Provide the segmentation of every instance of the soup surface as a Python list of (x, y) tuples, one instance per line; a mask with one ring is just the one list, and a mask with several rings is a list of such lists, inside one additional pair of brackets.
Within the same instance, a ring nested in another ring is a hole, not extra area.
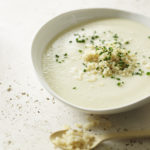
[(150, 29), (142, 24), (130, 20), (114, 18), (115, 19), (106, 19), (90, 22), (67, 30), (50, 42), (43, 54), (42, 63), (44, 77), (53, 91), (70, 103), (76, 105), (86, 108), (92, 108), (96, 109), (103, 108), (113, 108), (134, 102), (150, 95)]

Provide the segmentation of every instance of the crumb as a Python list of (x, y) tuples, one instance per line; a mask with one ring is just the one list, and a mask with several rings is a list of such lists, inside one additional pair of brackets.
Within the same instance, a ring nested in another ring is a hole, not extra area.
[(9, 145), (13, 142), (9, 140), (8, 142), (8, 146)]
[(47, 97), (46, 100), (50, 100), (51, 99)]
[(24, 92), (20, 93), (23, 95), (26, 95), (26, 93)]
[(20, 96), (16, 95), (16, 98), (19, 99), (20, 99)]
[(37, 100), (34, 101), (35, 103), (39, 101)]
[(8, 92), (12, 91), (12, 88), (10, 86), (7, 90)]
[(55, 100), (53, 96), (52, 101), (52, 103), (55, 104)]
[(22, 107), (23, 106), (19, 106), (18, 109), (21, 109)]

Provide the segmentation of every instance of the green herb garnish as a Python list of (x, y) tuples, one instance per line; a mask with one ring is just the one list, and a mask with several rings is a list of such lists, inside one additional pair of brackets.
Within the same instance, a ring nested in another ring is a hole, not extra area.
[(66, 57), (69, 55), (66, 53), (63, 55)]
[(114, 34), (113, 38), (116, 39), (118, 39), (120, 37), (116, 34)]
[(102, 40), (102, 44), (106, 43), (105, 42), (105, 40)]
[(93, 40), (94, 40), (100, 37), (97, 35), (95, 35), (90, 38)]
[(126, 45), (130, 43), (131, 42), (127, 41), (125, 43)]
[(82, 53), (82, 50), (79, 49), (78, 52), (81, 53)]
[(99, 67), (96, 67), (96, 70), (99, 70)]
[(74, 90), (78, 88), (77, 87), (73, 87)]
[(74, 33), (74, 36), (81, 36), (77, 33)]
[(88, 66), (84, 63), (82, 64), (86, 67)]
[(94, 41), (92, 40), (90, 40), (90, 43), (94, 44)]
[(116, 80), (120, 80), (120, 78), (116, 78)]
[(120, 86), (121, 86), (121, 82), (118, 82), (117, 85)]
[(84, 69), (83, 72), (86, 72), (88, 70)]
[(124, 82), (119, 82), (118, 81), (117, 86), (121, 87), (119, 86), (123, 86)]
[(97, 46), (94, 47), (96, 48), (94, 49), (99, 50), (99, 47)]
[(104, 52), (103, 51), (98, 54), (101, 55), (104, 53)]
[(138, 72), (133, 73), (133, 75), (138, 75), (142, 76), (144, 72), (142, 69), (139, 69)]
[(113, 79), (116, 77), (112, 76), (110, 77)]
[(150, 72), (148, 72), (145, 74), (149, 76), (150, 74)]
[(112, 53), (113, 49), (112, 47), (111, 47), (109, 47), (109, 51), (111, 51)]
[(85, 39), (80, 39), (76, 38), (76, 42), (79, 43), (85, 43)]
[(55, 57), (58, 58), (59, 58), (59, 55), (56, 54)]

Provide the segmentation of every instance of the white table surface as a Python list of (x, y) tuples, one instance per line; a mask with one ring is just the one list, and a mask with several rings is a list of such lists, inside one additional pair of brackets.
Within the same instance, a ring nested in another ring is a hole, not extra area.
[[(54, 150), (53, 145), (50, 143), (49, 138), (50, 133), (63, 127), (63, 125), (68, 124), (72, 125), (76, 122), (85, 122), (88, 115), (77, 111), (53, 99), (43, 88), (37, 79), (32, 66), (31, 57), (31, 44), (34, 36), (41, 26), (50, 19), (62, 13), (70, 10), (83, 8), (102, 7), (117, 8), (131, 11), (150, 16), (150, 0), (1, 0), (0, 3), (0, 73), (0, 150)], [(108, 116), (113, 125), (113, 130), (123, 130), (124, 128), (133, 129), (150, 129), (150, 104), (148, 105), (133, 111), (115, 115)], [(145, 140), (127, 141), (117, 141), (107, 142), (102, 145), (101, 150), (143, 150), (150, 150), (150, 140), (143, 139)], [(99, 132), (106, 132), (102, 130)]]

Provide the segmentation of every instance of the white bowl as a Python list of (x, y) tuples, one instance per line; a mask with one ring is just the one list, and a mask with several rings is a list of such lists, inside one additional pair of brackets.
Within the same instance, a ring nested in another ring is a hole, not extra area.
[(148, 26), (150, 26), (150, 19), (146, 17), (141, 15), (119, 10), (114, 9), (100, 8), (94, 8), (92, 9), (84, 9), (71, 11), (58, 16), (54, 18), (44, 25), (35, 36), (32, 46), (32, 59), (34, 67), (39, 79), (42, 84), (47, 90), (49, 93), (59, 100), (77, 109), (88, 113), (101, 114), (109, 114), (121, 112), (129, 110), (145, 104), (149, 102), (150, 101), (149, 97), (143, 98), (145, 99), (137, 100), (136, 102), (111, 109), (90, 109), (81, 107), (70, 103), (58, 95), (51, 89), (50, 85), (48, 85), (43, 76), (42, 69), (41, 60), (43, 51), (47, 45), (49, 41), (50, 41), (57, 35), (61, 32), (70, 27), (81, 23), (86, 21), (104, 18), (125, 18), (139, 22), (140, 22)]

